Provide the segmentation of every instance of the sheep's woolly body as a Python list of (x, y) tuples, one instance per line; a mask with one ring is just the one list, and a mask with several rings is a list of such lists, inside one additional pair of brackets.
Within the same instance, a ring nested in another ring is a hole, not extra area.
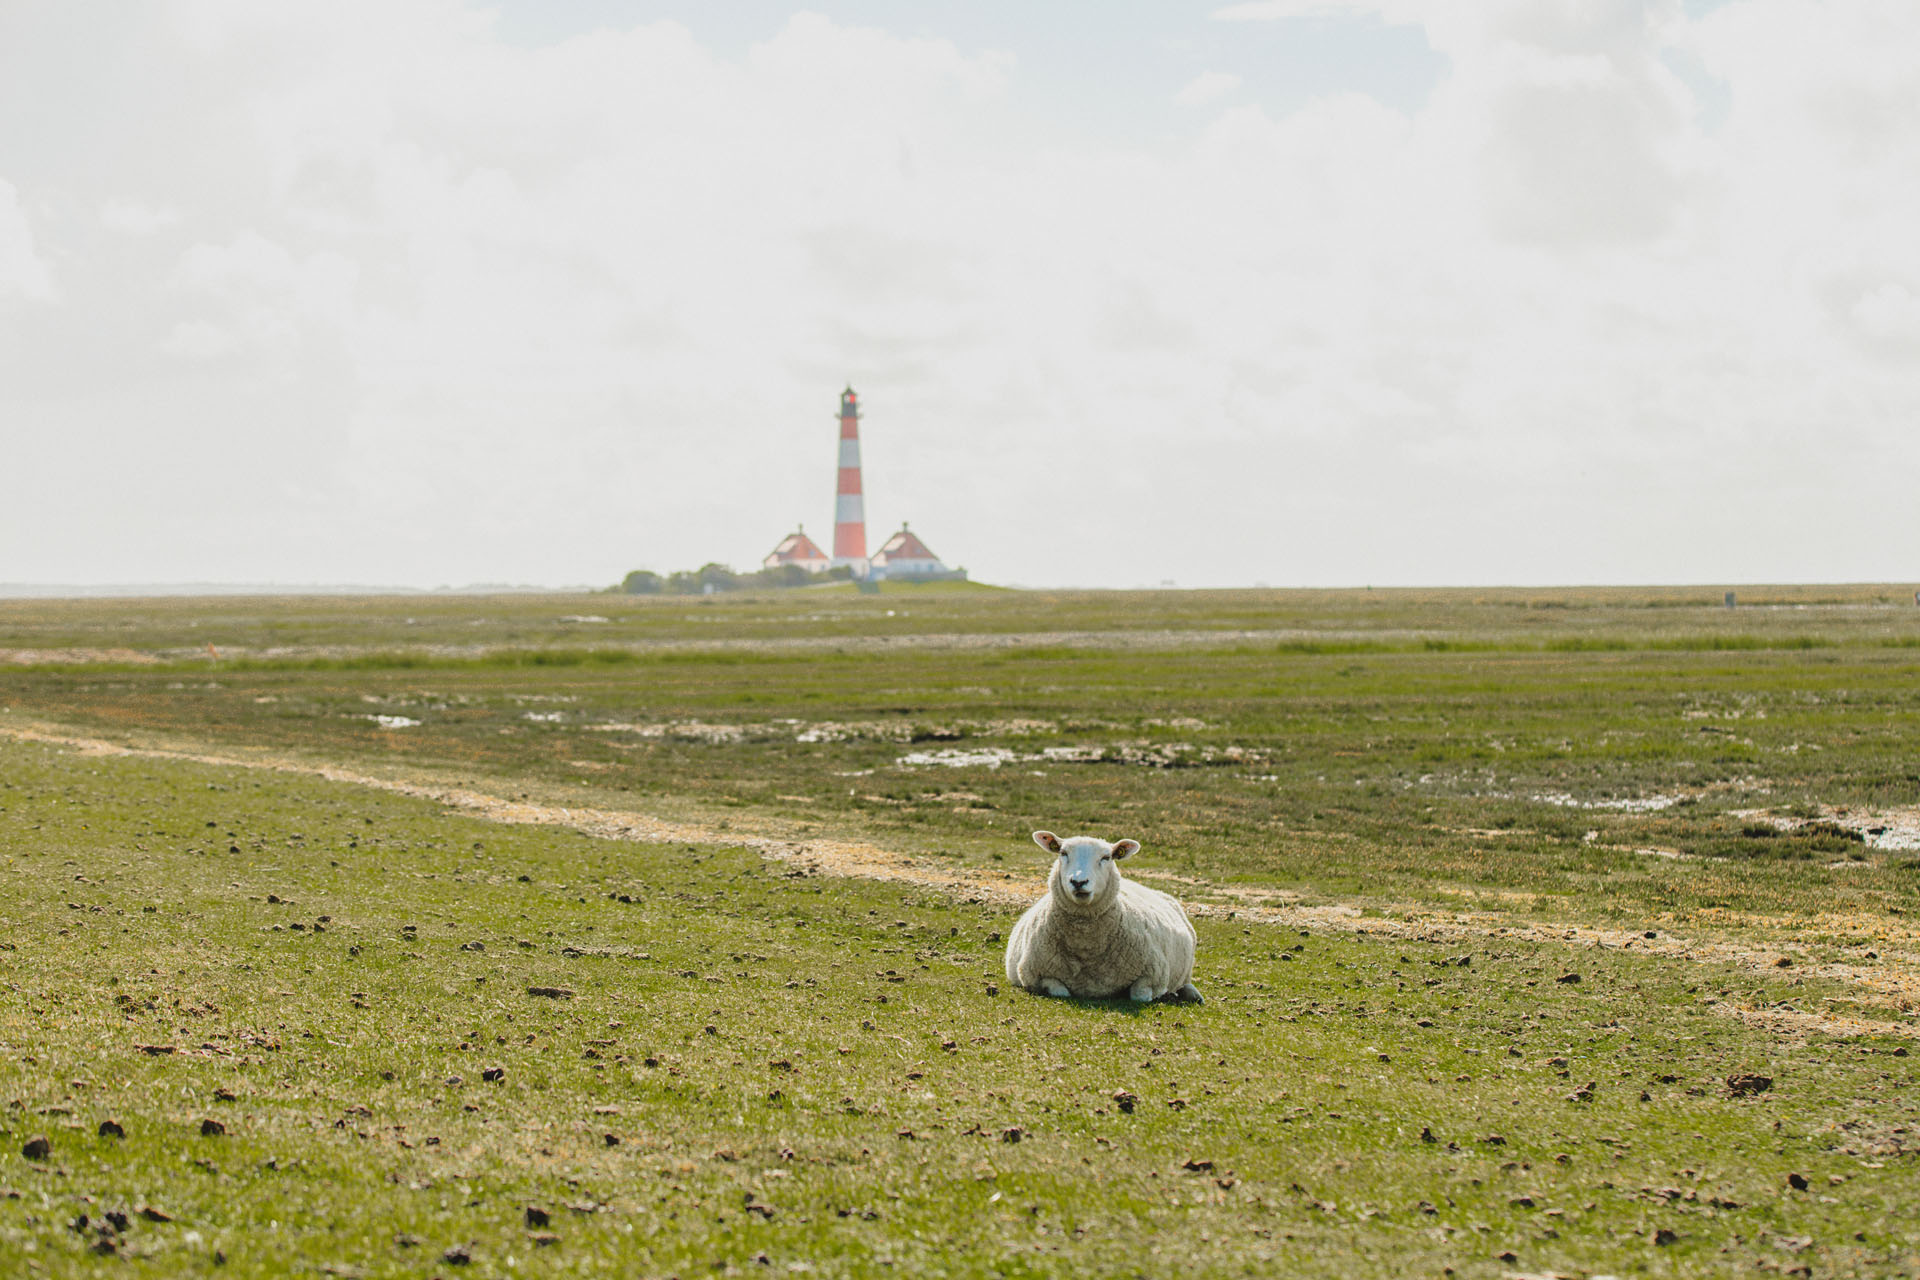
[[(1116, 848), (1084, 836), (1062, 842), (1046, 833), (1036, 833), (1036, 841), (1060, 854), (1049, 873), (1048, 892), (1023, 914), (1011, 933), (1005, 958), (1008, 981), (1037, 993), (1103, 999), (1123, 995), (1144, 1002), (1172, 994), (1199, 999), (1191, 985), (1196, 947), (1196, 934), (1181, 905), (1169, 895), (1126, 880), (1108, 855)], [(1079, 901), (1066, 880), (1069, 857), (1084, 849), (1095, 871), (1088, 876), (1086, 901)], [(1139, 846), (1122, 841), (1122, 857)]]

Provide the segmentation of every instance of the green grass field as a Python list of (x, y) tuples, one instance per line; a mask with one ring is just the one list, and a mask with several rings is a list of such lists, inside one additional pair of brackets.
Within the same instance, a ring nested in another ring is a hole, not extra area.
[[(1920, 1270), (1920, 1122), (1910, 1047), (1920, 1023), (1920, 615), (1909, 588), (1753, 588), (1729, 611), (1714, 590), (1043, 593), (944, 587), (693, 599), (531, 596), (0, 602), (0, 1266), (7, 1274), (692, 1275), (1908, 1275)], [(1005, 988), (1000, 940), (1046, 868), (1027, 833), (1039, 826), (1143, 841), (1129, 871), (1199, 911), (1201, 1007), (1055, 1003)]]

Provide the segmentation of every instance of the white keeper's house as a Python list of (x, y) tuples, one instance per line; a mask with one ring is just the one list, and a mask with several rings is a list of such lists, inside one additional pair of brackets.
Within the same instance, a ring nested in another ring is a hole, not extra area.
[(965, 578), (965, 570), (950, 570), (903, 522), (901, 529), (889, 537), (882, 547), (870, 557), (873, 577), (897, 580), (923, 580)]
[(798, 528), (784, 539), (763, 559), (763, 568), (774, 568), (789, 564), (797, 565), (810, 573), (824, 572), (829, 566), (830, 561), (826, 553), (805, 534), (803, 528)]
[(912, 582), (967, 579), (966, 569), (949, 569), (904, 523), (874, 554), (868, 556), (860, 444), (860, 400), (849, 384), (841, 394), (835, 496), (835, 523), (831, 555), (806, 536), (802, 527), (786, 537), (762, 560), (764, 570), (797, 566), (812, 575), (845, 570), (865, 591), (876, 590), (878, 579)]

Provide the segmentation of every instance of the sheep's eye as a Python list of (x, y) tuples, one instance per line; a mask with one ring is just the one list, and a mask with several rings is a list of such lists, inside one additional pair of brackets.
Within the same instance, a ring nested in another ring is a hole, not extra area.
[(1105, 855), (1102, 859), (1103, 862), (1110, 861), (1112, 860), (1111, 855)]

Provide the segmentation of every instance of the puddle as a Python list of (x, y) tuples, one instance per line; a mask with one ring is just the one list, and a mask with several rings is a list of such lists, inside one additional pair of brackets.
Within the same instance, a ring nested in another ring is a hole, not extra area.
[(1519, 800), (1573, 810), (1635, 814), (1659, 813), (1680, 804), (1725, 794), (1766, 795), (1772, 788), (1766, 780), (1750, 775), (1708, 783), (1671, 792), (1629, 797), (1584, 798), (1566, 790), (1523, 791), (1503, 788), (1493, 770), (1489, 769), (1480, 774), (1438, 773), (1420, 775), (1411, 785), (1430, 786), (1447, 790), (1457, 798), (1479, 800)]
[[(901, 745), (947, 742), (976, 737), (1057, 736), (1062, 730), (1057, 723), (1025, 718), (987, 721), (914, 722), (908, 721), (813, 722), (785, 720), (739, 724), (701, 722), (696, 720), (657, 722), (608, 722), (579, 725), (584, 732), (626, 734), (649, 739), (671, 738), (725, 746), (751, 739), (790, 737), (794, 742), (811, 745), (871, 740)], [(1270, 757), (1264, 748), (1150, 742), (1144, 739), (1114, 743), (1059, 745), (1024, 751), (1005, 746), (926, 746), (897, 757), (898, 768), (997, 768), (1016, 763), (1049, 764), (1087, 764), (1108, 763), (1158, 768), (1198, 765), (1258, 765)], [(558, 724), (564, 717), (555, 711), (523, 711), (522, 720)]]
[(475, 704), (476, 699), (468, 695), (458, 694), (451, 695), (418, 690), (403, 694), (378, 695), (363, 693), (358, 698), (362, 704), (393, 709), (402, 708), (418, 708), (437, 711), (446, 711)]
[(1586, 810), (1599, 810), (1630, 813), (1647, 813), (1663, 811), (1687, 798), (1681, 795), (1658, 794), (1646, 797), (1605, 800), (1583, 800), (1564, 792), (1549, 792), (1529, 796), (1532, 801), (1559, 807)]
[(871, 722), (818, 722), (806, 726), (794, 735), (795, 741), (809, 744), (828, 743), (868, 739), (902, 742), (911, 741), (912, 726), (901, 723)]
[(1628, 853), (1638, 856), (1653, 857), (1674, 860), (1698, 860), (1698, 855), (1677, 850), (1657, 847), (1638, 847), (1625, 845), (1596, 843), (1600, 834), (1596, 831), (1587, 831), (1583, 837), (1582, 844), (1587, 847), (1615, 852)]
[(1868, 848), (1885, 851), (1920, 851), (1920, 806), (1876, 809), (1820, 805), (1818, 817), (1810, 819), (1772, 813), (1762, 810), (1736, 810), (1733, 816), (1761, 821), (1783, 831), (1792, 831), (1813, 823), (1833, 825), (1858, 833)]
[(895, 763), (902, 767), (942, 767), (955, 768), (978, 767), (996, 769), (1019, 760), (1039, 758), (1032, 756), (1024, 756), (1005, 748), (978, 748), (974, 749), (943, 749), (910, 753), (899, 758)]
[[(1271, 757), (1267, 748), (1155, 742), (1143, 738), (1118, 742), (1051, 746), (1029, 751), (1000, 746), (935, 746), (975, 739), (1017, 739), (1060, 736), (1067, 728), (1078, 734), (1092, 729), (1125, 730), (1128, 726), (1077, 722), (1067, 725), (1037, 718), (1015, 717), (995, 719), (819, 721), (788, 719), (740, 723), (712, 723), (695, 720), (655, 722), (605, 722), (578, 725), (583, 732), (628, 734), (649, 739), (670, 738), (729, 745), (752, 739), (783, 738), (805, 745), (868, 742), (909, 746), (928, 744), (899, 758), (899, 767), (996, 767), (1017, 762), (1050, 763), (1114, 763), (1166, 768), (1194, 764), (1261, 764)], [(1143, 722), (1158, 727), (1205, 727), (1201, 721), (1183, 718)], [(558, 724), (562, 718), (554, 712), (522, 711), (523, 720)]]
[(680, 721), (645, 724), (635, 723), (600, 723), (580, 726), (583, 730), (591, 732), (627, 733), (644, 738), (671, 738), (705, 742), (711, 744), (728, 744), (741, 742), (749, 732), (745, 726), (729, 724), (717, 724), (694, 721)]
[(1240, 765), (1266, 760), (1266, 753), (1258, 748), (1197, 746), (1183, 743), (1124, 743), (1105, 745), (1050, 746), (1037, 752), (1020, 752), (998, 747), (935, 749), (908, 753), (896, 759), (896, 767), (996, 767), (1016, 763), (1062, 764), (1112, 764), (1156, 768), (1173, 768), (1187, 766)]
[(791, 720), (785, 724), (800, 726), (794, 736), (794, 741), (810, 744), (862, 740), (905, 743), (924, 739), (951, 740), (966, 737), (1017, 738), (1056, 734), (1061, 730), (1056, 722), (1029, 718), (1004, 718), (984, 721), (959, 719), (937, 723), (921, 723), (894, 721), (818, 722), (806, 723)]
[(394, 730), (419, 726), (422, 722), (417, 719), (401, 715), (381, 714), (375, 714), (363, 717), (376, 723), (383, 729)]

